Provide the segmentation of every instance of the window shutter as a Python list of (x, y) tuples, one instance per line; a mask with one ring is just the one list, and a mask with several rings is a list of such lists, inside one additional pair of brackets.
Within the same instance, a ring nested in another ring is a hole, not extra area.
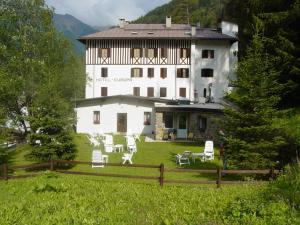
[(145, 57), (148, 58), (149, 58), (148, 52), (148, 48), (145, 48)]
[(100, 48), (98, 48), (98, 57), (101, 58), (102, 58), (102, 49)]
[(107, 58), (110, 58), (111, 52), (111, 48), (107, 48)]
[(139, 76), (142, 77), (143, 77), (143, 69), (142, 68), (138, 69), (140, 70)]
[(144, 57), (143, 56), (143, 48), (140, 48), (140, 58)]
[(179, 68), (177, 70), (177, 76), (178, 78), (182, 77), (182, 70), (183, 69)]
[(156, 47), (154, 50), (154, 57), (157, 58), (158, 53), (158, 49)]
[(189, 68), (187, 68), (186, 71), (186, 78), (189, 78)]
[(134, 56), (134, 49), (132, 47), (130, 50), (130, 57), (133, 58)]
[(134, 68), (131, 68), (131, 77), (134, 77)]
[(211, 58), (214, 58), (214, 50), (211, 50)]
[(190, 58), (190, 51), (191, 53), (190, 48), (187, 48), (186, 50), (187, 58)]
[(180, 48), (180, 58), (183, 58), (183, 48)]

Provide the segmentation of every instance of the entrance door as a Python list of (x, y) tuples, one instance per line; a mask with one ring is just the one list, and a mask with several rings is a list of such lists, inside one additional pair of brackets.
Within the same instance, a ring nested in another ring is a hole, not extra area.
[(123, 133), (127, 132), (127, 113), (117, 113), (117, 132)]
[(183, 114), (182, 115), (178, 115), (178, 121), (177, 126), (178, 124), (177, 134), (177, 138), (185, 138), (186, 140), (187, 136), (187, 116)]

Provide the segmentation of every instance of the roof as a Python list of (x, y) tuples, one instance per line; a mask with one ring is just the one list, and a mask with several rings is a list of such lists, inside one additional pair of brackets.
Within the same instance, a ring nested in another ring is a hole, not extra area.
[(169, 112), (173, 111), (182, 112), (193, 112), (197, 111), (208, 112), (221, 112), (224, 108), (224, 106), (220, 104), (216, 103), (206, 103), (204, 104), (192, 104), (188, 105), (184, 104), (174, 105), (155, 105), (155, 108), (157, 112)]
[(216, 103), (194, 104), (188, 104), (192, 102), (190, 102), (178, 100), (169, 99), (155, 98), (139, 96), (127, 95), (116, 95), (112, 96), (109, 96), (93, 98), (79, 99), (74, 100), (77, 104), (86, 103), (91, 104), (111, 99), (117, 99), (121, 100), (125, 99), (130, 100), (139, 100), (145, 102), (145, 101), (155, 103), (154, 106), (157, 112), (179, 111), (186, 112), (195, 111), (216, 112), (221, 111), (225, 107), (221, 104)]
[(192, 36), (191, 33), (191, 25), (181, 24), (172, 24), (170, 28), (166, 28), (165, 24), (128, 24), (123, 28), (117, 27), (95, 33), (88, 35), (80, 37), (78, 40), (84, 43), (87, 40), (94, 39), (172, 39), (201, 40), (228, 40), (232, 42), (238, 41), (237, 39), (231, 36), (221, 33), (217, 29), (205, 28), (196, 27), (196, 35)]
[(105, 96), (105, 97), (89, 98), (79, 99), (73, 100), (77, 103), (85, 103), (98, 101), (102, 101), (110, 99), (121, 99), (119, 100), (126, 99), (138, 100), (154, 102), (166, 103), (170, 103), (175, 102), (174, 100), (158, 98), (145, 97), (141, 96), (125, 95), (114, 95), (112, 96)]

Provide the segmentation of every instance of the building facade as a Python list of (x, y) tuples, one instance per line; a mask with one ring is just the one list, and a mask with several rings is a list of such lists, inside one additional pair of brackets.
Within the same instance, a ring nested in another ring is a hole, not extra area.
[(77, 123), (77, 132), (84, 133), (133, 133), (152, 134), (158, 139), (163, 138), (165, 133), (173, 133), (178, 138), (187, 138), (189, 132), (202, 136), (210, 134), (214, 128), (213, 119), (221, 113), (223, 96), (230, 90), (230, 80), (234, 78), (234, 65), (237, 59), (237, 42), (234, 36), (238, 29), (234, 24), (222, 23), (223, 30), (219, 29), (210, 29), (181, 24), (171, 24), (171, 18), (167, 17), (166, 24), (130, 24), (121, 19), (119, 26), (111, 29), (82, 37), (78, 39), (86, 45), (86, 69), (87, 79), (85, 95), (85, 99), (80, 99), (76, 101)]

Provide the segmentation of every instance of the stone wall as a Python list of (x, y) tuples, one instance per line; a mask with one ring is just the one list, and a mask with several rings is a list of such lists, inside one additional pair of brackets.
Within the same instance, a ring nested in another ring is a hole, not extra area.
[(158, 140), (162, 140), (164, 131), (163, 114), (162, 112), (156, 112), (155, 115), (155, 139)]
[[(222, 118), (222, 114), (210, 113), (198, 113), (194, 112), (196, 113), (190, 113), (189, 120), (189, 132), (193, 132), (196, 138), (204, 141), (210, 139), (217, 141), (217, 133), (219, 129), (220, 122)], [(198, 122), (199, 124), (198, 117), (200, 116), (204, 118), (207, 118), (207, 123), (206, 130), (204, 131), (200, 131), (198, 127), (199, 126)]]

